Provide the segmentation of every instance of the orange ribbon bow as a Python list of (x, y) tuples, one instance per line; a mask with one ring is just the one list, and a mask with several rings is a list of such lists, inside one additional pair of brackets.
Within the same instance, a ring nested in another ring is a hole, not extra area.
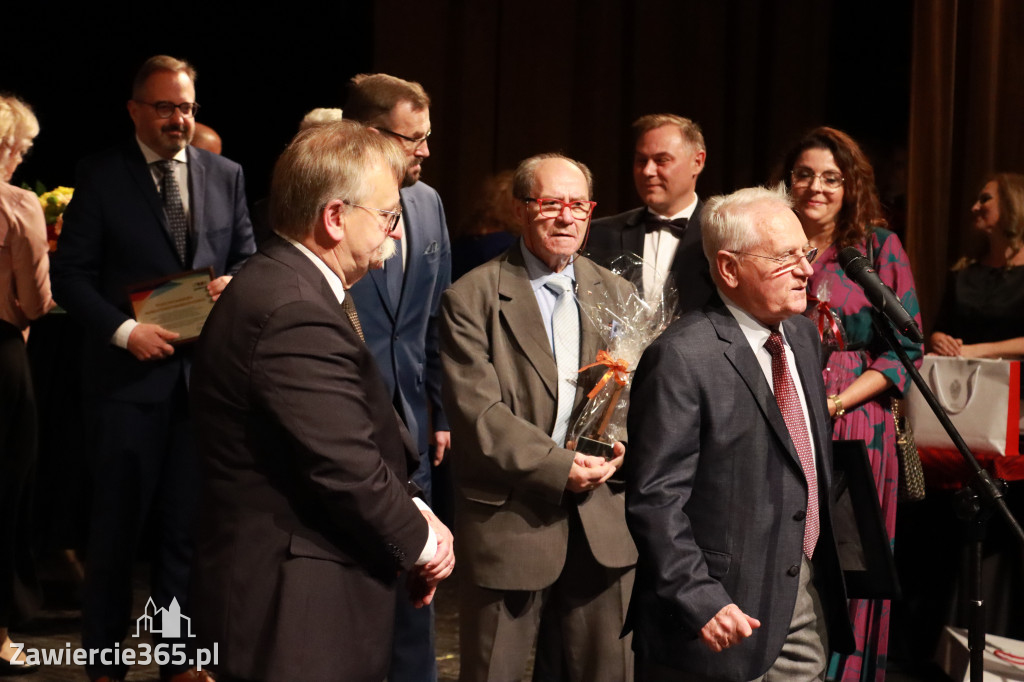
[(627, 382), (626, 376), (628, 373), (628, 364), (625, 360), (619, 359), (614, 359), (606, 350), (600, 350), (597, 354), (597, 361), (581, 368), (579, 372), (601, 365), (608, 367), (606, 372), (591, 391), (587, 394), (588, 399), (593, 399), (602, 388), (614, 377), (615, 381), (621, 386), (625, 386)]

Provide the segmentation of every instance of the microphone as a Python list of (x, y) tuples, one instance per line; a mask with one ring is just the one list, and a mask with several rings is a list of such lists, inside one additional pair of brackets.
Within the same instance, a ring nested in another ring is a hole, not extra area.
[(892, 289), (883, 283), (867, 259), (854, 247), (847, 247), (838, 254), (838, 262), (847, 276), (861, 287), (872, 306), (886, 317), (904, 336), (917, 343), (923, 343), (924, 339), (922, 333), (913, 318), (905, 309)]

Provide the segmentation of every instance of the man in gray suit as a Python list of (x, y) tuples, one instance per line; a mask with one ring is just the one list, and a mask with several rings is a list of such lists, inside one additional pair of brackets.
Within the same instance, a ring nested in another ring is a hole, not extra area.
[(631, 451), (626, 463), (628, 524), (641, 555), (627, 627), (633, 629), (638, 678), (650, 682), (665, 680), (823, 680), (828, 650), (852, 651), (853, 642), (830, 515), (831, 441), (821, 370), (820, 347), (814, 323), (801, 315), (806, 306), (806, 286), (816, 252), (808, 243), (785, 192), (752, 187), (708, 202), (703, 215), (703, 245), (718, 292), (707, 305), (680, 318), (645, 351), (634, 377), (628, 425)]
[(663, 290), (669, 275), (678, 292), (677, 310), (681, 313), (697, 308), (707, 300), (713, 289), (701, 247), (700, 218), (703, 205), (696, 193), (696, 182), (704, 167), (706, 151), (702, 130), (694, 121), (674, 114), (652, 114), (641, 117), (632, 124), (636, 143), (632, 170), (635, 187), (645, 206), (595, 221), (586, 248), (600, 263), (607, 263), (624, 253), (636, 254), (645, 260), (642, 288), (646, 297), (651, 298)]
[(535, 640), (538, 660), (563, 667), (572, 681), (632, 680), (632, 658), (627, 640), (618, 639), (631, 587), (636, 553), (625, 526), (622, 485), (613, 479), (623, 460), (624, 447), (617, 443), (612, 461), (575, 452), (565, 438), (570, 419), (600, 375), (598, 368), (578, 373), (604, 347), (597, 330), (580, 316), (573, 291), (580, 301), (621, 300), (633, 289), (623, 280), (578, 254), (593, 208), (591, 174), (584, 164), (551, 153), (527, 159), (517, 168), (513, 183), (517, 217), (523, 227), (523, 238), (504, 254), (463, 276), (443, 297), (441, 323), (444, 403), (451, 423), (457, 503), (458, 559), (467, 568), (461, 579), (460, 612), (461, 681), (521, 679)]
[[(450, 244), (442, 202), (434, 188), (419, 180), (423, 161), (430, 156), (428, 142), (430, 134), (429, 98), (420, 84), (385, 74), (362, 74), (352, 78), (344, 114), (347, 119), (358, 121), (399, 143), (405, 154), (407, 165), (400, 192), (402, 208), (402, 237), (398, 254), (350, 288), (365, 335), (399, 415), (418, 444), (419, 465), (411, 477), (431, 503), (431, 462), (439, 465), (449, 444), (449, 431), (440, 400), (441, 373), (437, 324), (442, 293), (450, 284)], [(394, 646), (388, 682), (430, 682), (437, 679), (432, 606), (414, 610), (407, 600), (398, 601)]]

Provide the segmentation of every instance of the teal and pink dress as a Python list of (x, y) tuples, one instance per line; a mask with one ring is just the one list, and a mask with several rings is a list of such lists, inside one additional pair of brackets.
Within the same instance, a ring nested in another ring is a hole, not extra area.
[[(865, 441), (876, 485), (885, 526), (891, 543), (895, 535), (899, 466), (897, 458), (895, 426), (890, 404), (892, 397), (901, 397), (908, 381), (906, 371), (895, 354), (875, 332), (871, 321), (871, 306), (860, 287), (847, 278), (837, 260), (839, 250), (834, 243), (823, 251), (813, 263), (814, 273), (810, 280), (808, 295), (827, 304), (838, 316), (846, 332), (847, 349), (833, 351), (823, 372), (827, 395), (839, 394), (867, 369), (874, 369), (893, 381), (893, 387), (870, 400), (847, 410), (846, 414), (834, 421), (833, 439), (859, 439)], [(857, 644), (856, 652), (841, 660), (835, 678), (846, 681), (857, 680), (881, 682), (885, 676), (890, 605), (889, 601), (853, 599), (849, 604)], [(888, 230), (876, 228), (867, 236), (873, 246), (874, 266), (882, 281), (892, 288), (920, 326), (919, 306), (908, 258), (897, 236)], [(910, 359), (919, 365), (923, 347), (896, 333)], [(866, 243), (856, 247), (866, 256)], [(812, 308), (808, 315), (817, 318)]]

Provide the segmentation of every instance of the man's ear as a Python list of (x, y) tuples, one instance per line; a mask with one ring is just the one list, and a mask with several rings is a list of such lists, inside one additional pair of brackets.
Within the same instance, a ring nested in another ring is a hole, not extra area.
[(326, 205), (321, 214), (320, 219), (325, 232), (334, 245), (344, 240), (346, 223), (347, 207), (341, 199), (333, 199)]
[(134, 123), (136, 122), (136, 118), (140, 105), (133, 99), (129, 99), (126, 104), (127, 109), (130, 116)]
[(739, 281), (738, 268), (739, 270), (739, 261), (735, 255), (725, 250), (721, 250), (717, 252), (715, 267), (719, 277), (719, 280), (725, 288), (734, 289), (738, 287)]
[(515, 198), (513, 201), (513, 212), (521, 230), (527, 225), (529, 224), (528, 209), (528, 202)]
[(706, 151), (702, 150), (694, 154), (693, 165), (695, 175), (699, 175), (703, 171), (705, 163), (706, 157)]

